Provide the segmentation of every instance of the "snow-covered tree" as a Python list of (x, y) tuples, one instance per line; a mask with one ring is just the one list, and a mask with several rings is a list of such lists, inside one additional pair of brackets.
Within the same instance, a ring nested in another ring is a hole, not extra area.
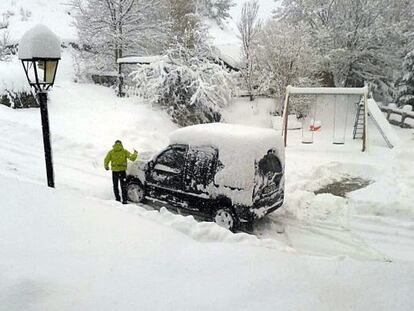
[(230, 8), (235, 5), (234, 4), (232, 0), (199, 0), (198, 2), (203, 16), (211, 18), (217, 21), (220, 26), (224, 20), (230, 17), (229, 12)]
[[(259, 89), (260, 93), (274, 96), (280, 104), (279, 112), (281, 112), (286, 89), (287, 85), (304, 86), (310, 86), (315, 84), (313, 77), (317, 69), (316, 65), (317, 61), (314, 50), (311, 46), (311, 36), (304, 31), (306, 27), (302, 24), (291, 25), (283, 21), (273, 20), (269, 20), (264, 26), (258, 37), (258, 44), (254, 51), (257, 58), (257, 72)], [(290, 106), (293, 112), (295, 112), (299, 115), (306, 115), (307, 109), (307, 105), (301, 105), (302, 101), (296, 101), (296, 97)], [(299, 36), (302, 39), (298, 40)]]
[[(211, 50), (207, 43), (206, 28), (198, 28), (198, 31), (186, 32), (185, 37), (177, 41), (174, 46), (170, 48), (164, 58), (150, 65), (142, 66), (132, 74), (134, 78), (137, 93), (152, 102), (160, 105), (170, 114), (174, 122), (182, 126), (220, 121), (221, 117), (221, 109), (230, 101), (231, 91), (231, 82), (225, 69), (213, 61)], [(192, 42), (192, 47), (189, 48), (186, 42)]]
[(165, 0), (167, 5), (168, 32), (167, 33), (168, 39), (167, 39), (169, 47), (179, 44), (184, 46), (188, 48), (193, 48), (194, 43), (193, 34), (197, 29), (197, 28), (200, 23), (200, 17), (197, 13), (197, 5), (196, 1), (192, 0)]
[(249, 0), (243, 4), (240, 20), (237, 25), (242, 43), (242, 47), (244, 67), (242, 68), (241, 73), (251, 100), (252, 101), (254, 97), (254, 88), (256, 83), (254, 75), (257, 63), (254, 48), (257, 43), (258, 36), (261, 28), (261, 21), (258, 15), (259, 5), (257, 0)]
[[(406, 37), (407, 24), (413, 23), (405, 15), (398, 11), (399, 6), (392, 6), (395, 1), (381, 0), (340, 0), (336, 1), (328, 0), (284, 0), (282, 6), (277, 13), (277, 17), (281, 18), (292, 24), (305, 21), (308, 26), (307, 32), (311, 34), (313, 45), (321, 57), (319, 62), (321, 75), (334, 77), (332, 83), (336, 86), (362, 86), (366, 82), (370, 82), (375, 91), (383, 96), (389, 96), (394, 78), (394, 69), (398, 67), (402, 58), (401, 53)], [(412, 0), (408, 0), (406, 4), (412, 5)]]
[(163, 28), (164, 24), (162, 20), (160, 20), (162, 3), (162, 0), (72, 0), (71, 3), (76, 10), (74, 16), (82, 52), (80, 56), (87, 62), (100, 71), (115, 71), (118, 69), (116, 60), (126, 54), (146, 53), (151, 51), (165, 41)]
[(258, 37), (258, 44), (254, 51), (257, 58), (260, 85), (260, 89), (262, 93), (274, 94), (282, 97), (288, 84), (297, 85), (302, 79), (311, 77), (316, 69), (314, 65), (316, 61), (315, 53), (311, 45), (311, 36), (305, 32), (303, 24), (291, 25), (282, 21), (270, 20), (264, 26)]
[(413, 50), (407, 54), (404, 60), (403, 69), (403, 75), (401, 79), (397, 83), (399, 88), (398, 91), (398, 95), (397, 102), (399, 106), (410, 105), (414, 107), (414, 50)]

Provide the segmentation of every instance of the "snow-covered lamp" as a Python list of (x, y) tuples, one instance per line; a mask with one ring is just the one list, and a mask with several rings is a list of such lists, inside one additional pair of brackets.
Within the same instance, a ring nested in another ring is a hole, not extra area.
[(54, 84), (58, 63), (61, 57), (61, 41), (49, 28), (43, 25), (39, 24), (25, 33), (22, 38), (19, 45), (19, 58), (22, 62), (29, 84), (37, 90), (35, 91), (46, 91)]
[(19, 58), (22, 62), (29, 84), (36, 90), (36, 94), (40, 105), (43, 139), (46, 167), (47, 178), (48, 186), (54, 188), (54, 175), (51, 144), (50, 139), (50, 133), (48, 112), (47, 103), (47, 90), (54, 84), (58, 63), (61, 57), (61, 44), (60, 40), (48, 27), (39, 24), (25, 33), (22, 38), (19, 45)]

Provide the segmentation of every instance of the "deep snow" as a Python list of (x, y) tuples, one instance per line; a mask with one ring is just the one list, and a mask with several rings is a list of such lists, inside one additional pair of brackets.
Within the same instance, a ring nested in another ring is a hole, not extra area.
[[(1, 177), (2, 185), (1, 189), (0, 222), (0, 302), (3, 310), (226, 310), (230, 309), (245, 310), (300, 310), (411, 310), (414, 306), (411, 296), (414, 268), (411, 262), (390, 263), (379, 261), (357, 261), (347, 258), (333, 259), (299, 255), (288, 251), (259, 246), (248, 239), (233, 243), (202, 242), (165, 225), (156, 212), (148, 212), (139, 207), (124, 207), (114, 202), (95, 199), (86, 199), (77, 192), (52, 190), (16, 179)], [(204, 224), (219, 235), (224, 230), (212, 224)], [(164, 212), (167, 219), (186, 218)]]

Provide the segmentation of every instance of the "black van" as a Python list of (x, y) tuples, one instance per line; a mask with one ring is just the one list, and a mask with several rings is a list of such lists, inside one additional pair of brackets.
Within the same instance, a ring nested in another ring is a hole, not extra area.
[(164, 203), (192, 214), (203, 214), (221, 226), (231, 230), (236, 228), (242, 222), (252, 222), (279, 208), (283, 204), (284, 194), (284, 148), (279, 134), (273, 130), (218, 123), (192, 126), (177, 130), (170, 137), (171, 144), (149, 160), (130, 163), (128, 169), (128, 180), (127, 191), (129, 200), (133, 202), (141, 202), (145, 199)]

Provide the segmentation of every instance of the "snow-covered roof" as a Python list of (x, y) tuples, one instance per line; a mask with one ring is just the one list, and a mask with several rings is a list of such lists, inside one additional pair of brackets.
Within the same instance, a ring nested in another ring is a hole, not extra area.
[(217, 123), (212, 123), (208, 124), (202, 124), (181, 128), (173, 132), (170, 136), (170, 143), (183, 143), (193, 145), (213, 145), (217, 147), (226, 147), (231, 145), (233, 152), (242, 151), (238, 148), (250, 146), (248, 149), (266, 149), (265, 151), (278, 145), (278, 141), (280, 137), (279, 133), (271, 129), (253, 127), (235, 124)]
[(126, 57), (118, 58), (117, 63), (120, 64), (150, 64), (154, 62), (158, 61), (163, 58), (163, 56), (157, 55), (153, 56), (130, 56)]
[(284, 147), (280, 133), (272, 129), (259, 128), (240, 125), (220, 123), (213, 123), (209, 124), (197, 125), (182, 128), (175, 131), (170, 135), (170, 144), (187, 144), (191, 146), (203, 146), (207, 145), (217, 147), (219, 154), (219, 158), (224, 168), (217, 173), (215, 177), (215, 183), (220, 186), (233, 187), (246, 190), (240, 197), (233, 197), (233, 201), (244, 204), (250, 204), (252, 198), (248, 191), (253, 190), (255, 171), (255, 161), (261, 160), (267, 153), (270, 149), (274, 149), (281, 162), (284, 163)]
[(239, 69), (243, 66), (242, 55), (241, 46), (238, 44), (233, 43), (229, 43), (227, 44), (223, 44), (215, 45), (216, 49), (215, 50), (216, 56), (228, 65), (235, 69)]
[(19, 48), (19, 59), (46, 58), (52, 58), (61, 59), (61, 41), (46, 25), (39, 24), (34, 27), (25, 33), (20, 41)]

